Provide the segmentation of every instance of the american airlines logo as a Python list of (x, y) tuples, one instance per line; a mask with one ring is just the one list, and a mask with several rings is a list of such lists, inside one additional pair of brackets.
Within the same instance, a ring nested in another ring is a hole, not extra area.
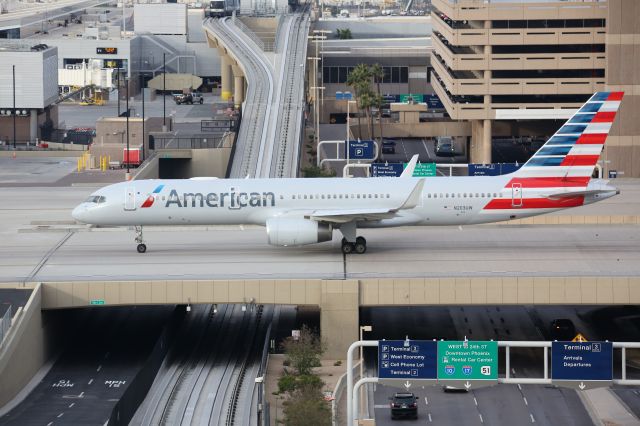
[(157, 194), (163, 189), (164, 185), (159, 185), (149, 196), (142, 205), (141, 208), (148, 208), (152, 206), (155, 200), (155, 194)]
[(184, 193), (180, 196), (175, 189), (170, 192), (165, 207), (169, 207), (173, 205), (180, 207), (203, 207), (222, 208), (226, 207), (232, 210), (238, 210), (247, 207), (262, 207), (275, 206), (275, 194), (272, 192), (249, 192), (230, 192), (210, 193), (204, 194), (199, 192), (193, 193)]

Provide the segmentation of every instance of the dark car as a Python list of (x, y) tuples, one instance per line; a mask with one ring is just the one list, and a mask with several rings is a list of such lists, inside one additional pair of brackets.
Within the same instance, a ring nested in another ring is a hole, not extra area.
[(575, 326), (571, 320), (566, 318), (562, 319), (554, 319), (551, 323), (550, 328), (551, 340), (569, 340), (573, 339), (576, 335), (576, 330)]
[(418, 417), (417, 406), (417, 397), (412, 393), (405, 392), (401, 393), (397, 393), (392, 397), (390, 399), (391, 419), (394, 420), (401, 417), (407, 417), (415, 419), (419, 418)]
[(395, 154), (396, 141), (392, 140), (383, 140), (382, 145), (382, 153)]
[(453, 156), (457, 155), (455, 150), (455, 146), (452, 137), (438, 137), (436, 144), (435, 152), (437, 156)]

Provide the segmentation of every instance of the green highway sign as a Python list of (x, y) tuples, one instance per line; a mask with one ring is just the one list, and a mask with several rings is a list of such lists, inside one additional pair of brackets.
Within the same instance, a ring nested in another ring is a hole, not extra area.
[[(436, 176), (436, 163), (417, 163), (412, 176), (415, 177), (431, 177)], [(405, 169), (408, 163), (404, 163), (404, 167)]]
[(438, 379), (454, 386), (474, 387), (492, 385), (497, 382), (498, 374), (498, 343), (494, 341), (438, 341)]
[(90, 305), (104, 305), (105, 303), (105, 301), (101, 299), (93, 299), (95, 300), (90, 300)]
[(424, 102), (424, 95), (422, 94), (401, 94), (399, 99), (400, 103), (407, 103), (411, 100), (415, 102), (422, 103)]

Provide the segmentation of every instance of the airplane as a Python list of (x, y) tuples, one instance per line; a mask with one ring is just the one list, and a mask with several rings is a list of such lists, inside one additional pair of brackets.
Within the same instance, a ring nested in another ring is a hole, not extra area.
[(619, 191), (605, 180), (591, 178), (623, 96), (623, 92), (597, 92), (518, 170), (509, 174), (494, 176), (411, 178), (418, 156), (413, 157), (400, 177), (352, 178), (227, 179), (205, 178), (174, 180), (157, 179), (121, 182), (99, 189), (73, 210), (72, 215), (77, 221), (98, 226), (134, 226), (136, 233), (137, 252), (145, 253), (147, 248), (142, 235), (143, 226), (166, 225), (265, 225), (269, 244), (277, 246), (298, 246), (331, 241), (335, 230), (339, 230), (343, 236), (341, 247), (343, 253), (366, 253), (366, 238), (357, 235), (357, 229), (408, 226), (465, 225), (514, 220), (593, 203), (615, 196)]

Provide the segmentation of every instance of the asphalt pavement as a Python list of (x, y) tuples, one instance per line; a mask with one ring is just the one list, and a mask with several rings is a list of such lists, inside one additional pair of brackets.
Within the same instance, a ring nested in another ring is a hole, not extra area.
[(65, 349), (45, 377), (26, 398), (7, 414), (0, 418), (0, 425), (103, 425), (108, 420), (115, 405), (144, 363), (174, 308), (170, 306), (153, 307), (128, 307), (85, 309), (77, 312), (75, 324), (69, 324), (71, 337)]

